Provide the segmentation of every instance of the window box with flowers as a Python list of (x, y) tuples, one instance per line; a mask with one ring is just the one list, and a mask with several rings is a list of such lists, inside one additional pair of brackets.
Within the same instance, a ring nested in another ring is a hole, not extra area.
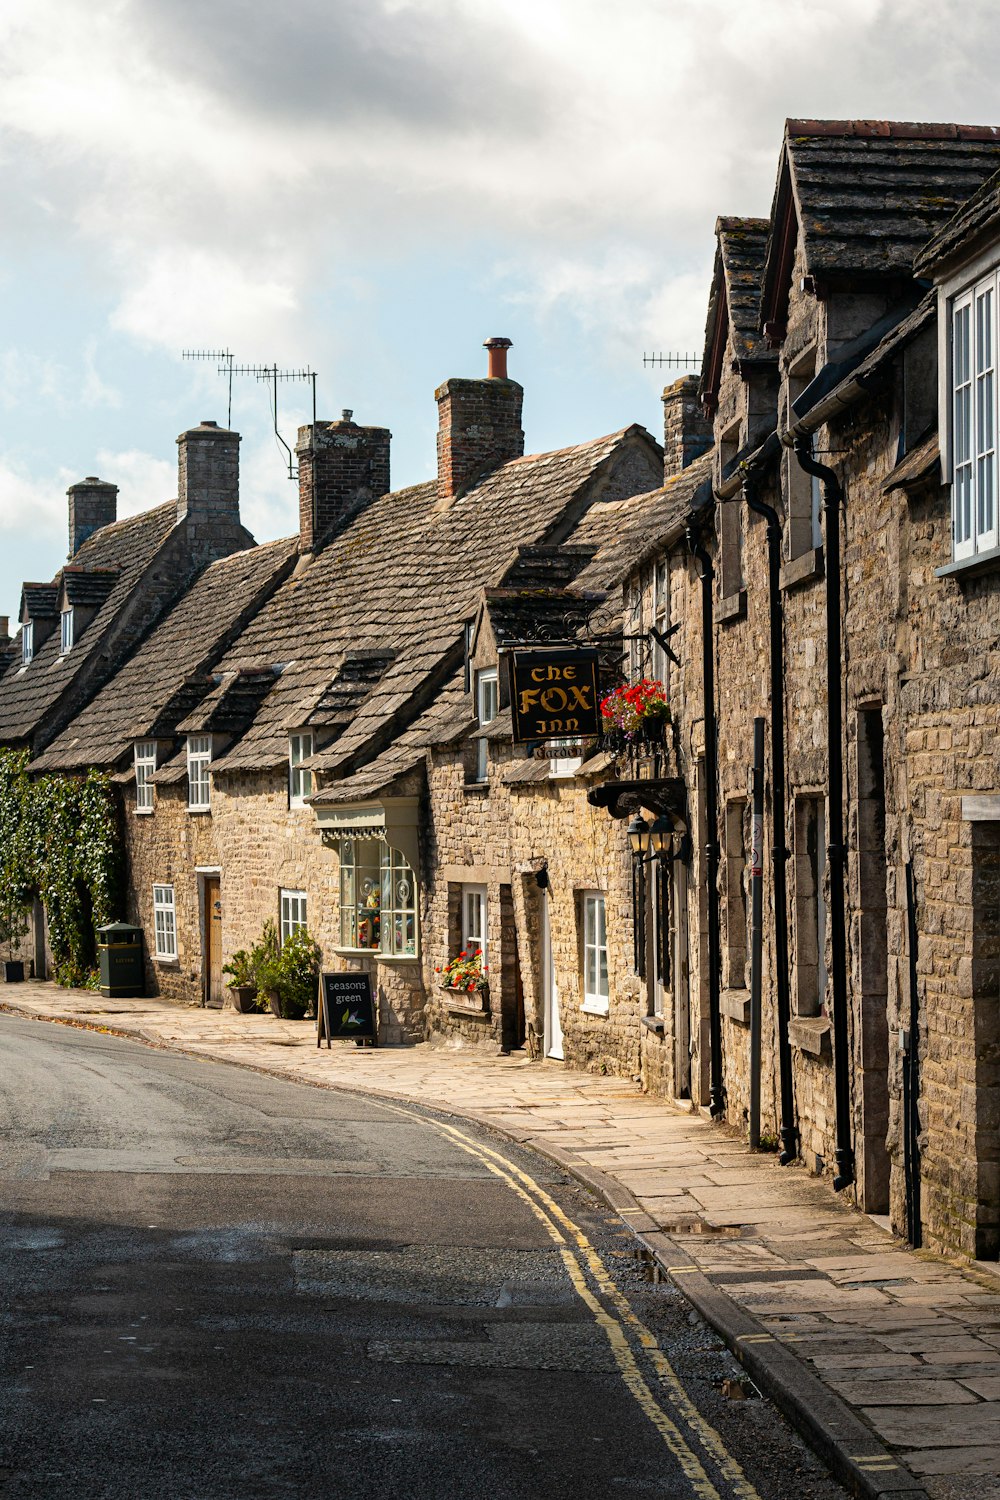
[(441, 988), (450, 994), (449, 1009), (481, 1014), (489, 1014), (489, 985), (488, 978), (489, 966), (483, 962), (483, 954), (480, 948), (472, 950), (462, 950), (444, 965), (436, 968)]
[(608, 753), (616, 756), (633, 756), (664, 747), (670, 717), (665, 688), (660, 680), (643, 678), (629, 686), (619, 686), (601, 702), (601, 709), (604, 731), (604, 746)]

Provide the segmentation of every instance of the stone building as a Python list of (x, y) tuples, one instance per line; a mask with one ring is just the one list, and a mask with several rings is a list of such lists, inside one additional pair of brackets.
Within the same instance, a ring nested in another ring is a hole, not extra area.
[[(555, 454), (523, 456), (520, 386), (506, 377), (506, 340), (490, 340), (490, 375), (440, 386), (437, 479), (391, 492), (388, 430), (343, 420), (301, 429), (299, 534), (258, 549), (235, 527), (231, 467), (191, 486), (191, 454), (235, 454), (235, 436), (201, 428), (182, 438), (181, 492), (201, 498), (145, 516), (127, 549), (89, 491), (73, 501), (83, 540), (54, 584), (25, 586), (22, 633), (56, 665), (0, 676), (0, 739), (33, 748), (36, 771), (111, 770), (120, 790), (130, 869), (130, 911), (147, 933), (150, 985), (168, 996), (219, 1003), (222, 961), (275, 920), (283, 937), (307, 924), (330, 967), (368, 970), (379, 999), (379, 1039), (488, 1047), (618, 1074), (757, 1135), (917, 1241), (991, 1258), (1000, 1253), (1000, 788), (996, 624), (1000, 545), (996, 355), (1000, 254), (1000, 134), (989, 128), (876, 122), (787, 122), (769, 218), (719, 218), (702, 370), (664, 391), (664, 448), (638, 426)], [(604, 684), (661, 682), (670, 721), (625, 737), (567, 734), (529, 744), (516, 729), (508, 666), (520, 651), (596, 652)], [(95, 658), (57, 652), (52, 632), (66, 609), (78, 610)], [(762, 837), (754, 830), (748, 793), (757, 721), (762, 724)], [(481, 950), (483, 982), (455, 984), (452, 959)], [(168, 587), (158, 548), (181, 547), (184, 575)], [(763, 922), (751, 932), (753, 879), (763, 882)]]

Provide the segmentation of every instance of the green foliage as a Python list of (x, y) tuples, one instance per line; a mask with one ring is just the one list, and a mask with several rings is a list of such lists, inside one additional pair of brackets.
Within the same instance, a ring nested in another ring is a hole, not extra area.
[(10, 943), (25, 928), (27, 911), (37, 894), (45, 908), (57, 982), (96, 988), (96, 928), (122, 915), (123, 865), (121, 841), (108, 776), (93, 770), (80, 779), (55, 774), (29, 779), (27, 753), (0, 749), (0, 940)]
[(304, 928), (297, 929), (280, 945), (274, 922), (270, 921), (265, 925), (260, 943), (251, 950), (251, 960), (254, 965), (259, 994), (277, 993), (282, 1018), (299, 1019), (314, 1011), (317, 993), (322, 951)]
[(233, 954), (229, 963), (223, 966), (222, 973), (230, 978), (230, 988), (256, 988), (257, 982), (255, 967), (250, 953), (246, 950), (240, 949)]

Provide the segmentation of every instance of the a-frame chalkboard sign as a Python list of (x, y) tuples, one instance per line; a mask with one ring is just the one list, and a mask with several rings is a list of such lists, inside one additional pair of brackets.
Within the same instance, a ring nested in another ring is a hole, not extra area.
[(325, 972), (321, 974), (317, 1010), (317, 1047), (321, 1046), (324, 1038), (329, 1049), (332, 1038), (353, 1040), (377, 1045), (377, 1016), (370, 975), (364, 972)]

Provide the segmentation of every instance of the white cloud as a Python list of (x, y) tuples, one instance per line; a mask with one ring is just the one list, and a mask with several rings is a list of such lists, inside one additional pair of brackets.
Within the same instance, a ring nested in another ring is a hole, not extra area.
[(117, 513), (119, 517), (135, 514), (177, 497), (177, 474), (176, 465), (139, 450), (112, 451), (102, 449), (97, 452), (96, 460), (99, 477), (118, 486)]
[(0, 531), (23, 537), (32, 537), (44, 528), (55, 527), (60, 520), (68, 525), (66, 491), (74, 478), (67, 469), (60, 469), (40, 480), (21, 463), (7, 455), (0, 455)]

